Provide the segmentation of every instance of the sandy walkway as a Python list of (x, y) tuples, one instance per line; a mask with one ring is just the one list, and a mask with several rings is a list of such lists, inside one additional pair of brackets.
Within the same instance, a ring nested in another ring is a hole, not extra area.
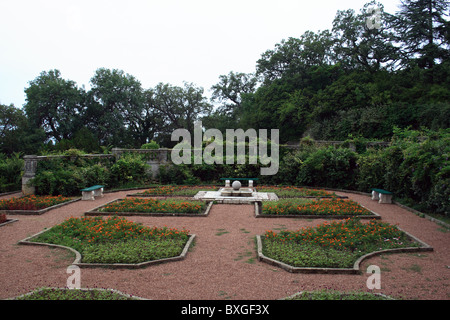
[[(369, 274), (353, 275), (324, 275), (292, 274), (256, 260), (254, 236), (267, 230), (296, 229), (306, 226), (315, 226), (325, 220), (277, 219), (255, 219), (252, 205), (214, 205), (209, 216), (192, 218), (176, 217), (134, 217), (129, 219), (150, 226), (184, 227), (197, 235), (195, 246), (183, 261), (158, 265), (136, 270), (81, 269), (81, 287), (113, 288), (126, 293), (157, 300), (206, 300), (237, 299), (241, 300), (278, 299), (291, 295), (299, 291), (329, 288), (343, 291), (350, 290), (367, 290), (366, 283)], [(435, 223), (415, 215), (395, 205), (381, 205), (366, 196), (338, 192), (346, 195), (381, 215), (383, 220), (395, 224), (432, 246), (435, 251), (417, 254), (392, 254), (372, 258), (364, 262), (363, 271), (371, 264), (381, 267), (381, 290), (373, 291), (408, 299), (450, 299), (450, 233)], [(39, 216), (7, 216), (19, 221), (0, 228), (0, 298), (4, 299), (22, 294), (42, 286), (65, 287), (68, 275), (66, 269), (74, 259), (67, 250), (43, 247), (17, 245), (18, 241), (61, 222), (72, 216), (81, 216), (84, 212), (109, 201), (126, 196), (127, 192), (106, 193), (104, 198), (93, 201), (80, 201), (51, 211)]]

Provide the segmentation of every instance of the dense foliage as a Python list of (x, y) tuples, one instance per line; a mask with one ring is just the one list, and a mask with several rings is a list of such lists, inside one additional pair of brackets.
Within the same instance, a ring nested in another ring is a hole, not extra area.
[(61, 194), (67, 196), (79, 195), (81, 189), (95, 185), (103, 185), (108, 188), (125, 188), (129, 185), (136, 186), (145, 184), (149, 182), (150, 177), (147, 171), (148, 166), (140, 154), (124, 154), (115, 162), (114, 157), (108, 158), (88, 158), (79, 156), (73, 157), (62, 157), (38, 162), (38, 166), (36, 176), (31, 182), (36, 188), (36, 193), (43, 195), (57, 195)]
[[(396, 199), (421, 211), (438, 213), (446, 215), (450, 214), (450, 166), (449, 162), (450, 146), (450, 130), (442, 130), (438, 132), (426, 130), (422, 131), (396, 129), (388, 146), (380, 147), (367, 147), (367, 143), (360, 143), (356, 138), (350, 141), (356, 148), (355, 152), (348, 147), (349, 143), (338, 146), (319, 146), (306, 139), (297, 148), (281, 150), (280, 171), (274, 176), (259, 176), (260, 164), (226, 165), (210, 164), (192, 165), (162, 165), (157, 181), (164, 184), (187, 185), (201, 183), (223, 184), (220, 178), (229, 177), (259, 177), (257, 183), (262, 191), (280, 193), (280, 197), (305, 196), (331, 196), (332, 193), (319, 193), (315, 190), (300, 188), (302, 186), (321, 188), (325, 187), (370, 192), (372, 188), (381, 188), (393, 192)], [(152, 181), (146, 170), (147, 166), (142, 156), (129, 154), (120, 158), (117, 162), (110, 160), (88, 159), (80, 157), (48, 160), (39, 162), (37, 175), (33, 182), (39, 194), (48, 194), (79, 195), (80, 189), (95, 184), (104, 184), (109, 188), (132, 187), (149, 185)], [(148, 189), (147, 194), (163, 194), (193, 195), (198, 191), (192, 187), (169, 186)], [(287, 185), (268, 188), (264, 185)]]
[(23, 169), (24, 162), (18, 153), (14, 153), (9, 157), (3, 154), (0, 154), (0, 193), (7, 192), (16, 191), (21, 189), (21, 173)]
[(170, 135), (175, 129), (184, 128), (192, 133), (195, 120), (202, 120), (206, 128), (216, 128), (222, 131), (231, 128), (279, 128), (281, 135), (280, 142), (297, 141), (307, 133), (315, 139), (334, 140), (346, 140), (350, 134), (372, 139), (390, 139), (393, 127), (418, 129), (423, 126), (433, 130), (449, 127), (450, 111), (450, 52), (448, 12), (449, 4), (447, 0), (404, 0), (396, 13), (385, 12), (382, 4), (370, 1), (358, 13), (353, 10), (340, 10), (336, 13), (331, 30), (308, 31), (296, 38), (283, 39), (271, 49), (266, 50), (256, 62), (255, 73), (230, 72), (219, 76), (219, 82), (211, 87), (212, 94), (210, 103), (204, 95), (204, 90), (188, 82), (181, 87), (160, 83), (153, 88), (143, 88), (139, 80), (121, 70), (99, 68), (90, 80), (90, 91), (78, 86), (74, 81), (63, 78), (59, 70), (45, 71), (31, 81), (25, 91), (27, 99), (23, 109), (1, 104), (0, 129), (0, 152), (22, 151), (29, 154), (44, 150), (76, 148), (90, 152), (100, 150), (101, 146), (130, 147), (137, 148), (152, 141), (162, 146), (171, 147)]

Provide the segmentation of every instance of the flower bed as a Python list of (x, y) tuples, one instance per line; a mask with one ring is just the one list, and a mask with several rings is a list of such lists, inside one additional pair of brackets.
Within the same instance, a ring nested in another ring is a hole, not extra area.
[(129, 195), (133, 197), (138, 196), (147, 196), (151, 197), (156, 196), (161, 196), (184, 197), (191, 197), (195, 195), (200, 191), (209, 190), (216, 190), (219, 188), (216, 186), (182, 186), (170, 185), (168, 186), (160, 186), (151, 188), (143, 192), (138, 193)]
[(259, 259), (282, 267), (291, 272), (334, 272), (355, 273), (359, 271), (359, 263), (365, 258), (374, 254), (382, 252), (425, 251), (432, 250), (432, 248), (393, 225), (376, 220), (372, 220), (367, 223), (363, 223), (358, 219), (347, 219), (343, 221), (330, 223), (326, 222), (315, 227), (303, 228), (297, 231), (282, 231), (278, 233), (269, 230), (262, 236), (258, 236), (258, 251)]
[(10, 300), (115, 300), (143, 300), (143, 298), (138, 297), (122, 293), (116, 290), (108, 289), (79, 289), (57, 288), (41, 288), (32, 292), (16, 297)]
[(278, 201), (271, 201), (255, 203), (256, 217), (291, 217), (314, 218), (336, 218), (340, 219), (353, 217), (381, 219), (379, 215), (369, 210), (352, 200), (332, 198), (333, 199), (321, 199), (317, 200), (309, 199), (282, 199)]
[(39, 196), (31, 195), (17, 198), (13, 198), (0, 200), (0, 213), (11, 214), (41, 214), (58, 207), (79, 200), (74, 198), (64, 197), (60, 195), (58, 196)]
[(173, 199), (169, 200), (163, 200), (152, 198), (128, 198), (124, 199), (118, 199), (110, 202), (85, 213), (86, 216), (99, 215), (142, 215), (146, 216), (153, 215), (169, 215), (192, 216), (205, 216), (209, 214), (209, 210), (212, 204), (213, 203), (208, 204), (202, 201), (192, 200), (177, 200)]
[(344, 292), (332, 290), (318, 290), (314, 291), (303, 291), (288, 297), (283, 300), (359, 300), (393, 300), (393, 298), (380, 294), (376, 293), (372, 293), (360, 291)]
[(291, 186), (258, 186), (257, 189), (258, 192), (272, 192), (276, 194), (280, 198), (293, 198), (304, 197), (309, 198), (309, 197), (313, 198), (332, 197), (339, 197), (333, 192), (329, 192), (324, 190), (318, 189), (303, 188), (299, 187)]
[(58, 225), (20, 242), (22, 244), (44, 244), (60, 246), (74, 250), (78, 255), (73, 265), (84, 266), (108, 266), (133, 267), (146, 265), (153, 261), (169, 260), (170, 261), (184, 257), (190, 244), (193, 239), (188, 230), (180, 230), (165, 227), (161, 228), (155, 227), (151, 228), (132, 222), (120, 217), (115, 216), (104, 219), (96, 217), (70, 218)]

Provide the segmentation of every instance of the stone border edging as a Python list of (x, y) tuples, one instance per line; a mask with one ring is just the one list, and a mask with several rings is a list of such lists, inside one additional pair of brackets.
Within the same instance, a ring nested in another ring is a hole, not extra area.
[(394, 204), (417, 215), (420, 217), (423, 217), (429, 220), (447, 228), (450, 229), (450, 224), (449, 224), (445, 222), (428, 215), (419, 211), (402, 204), (396, 201), (393, 201), (393, 205)]
[(187, 213), (155, 213), (133, 212), (107, 212), (99, 211), (97, 210), (109, 204), (120, 201), (125, 199), (115, 199), (105, 204), (98, 206), (91, 210), (84, 213), (84, 216), (110, 216), (114, 215), (121, 216), (151, 216), (155, 217), (156, 216), (160, 217), (165, 216), (170, 216), (193, 217), (206, 217), (209, 215), (211, 208), (213, 204), (212, 202), (208, 204), (204, 212), (204, 213), (195, 214)]
[(163, 263), (184, 260), (190, 247), (196, 236), (195, 234), (191, 235), (190, 236), (182, 251), (182, 253), (178, 256), (173, 257), (147, 261), (139, 263), (114, 263), (110, 264), (104, 263), (82, 263), (81, 261), (82, 257), (80, 252), (70, 247), (65, 246), (61, 245), (44, 243), (38, 242), (33, 242), (29, 240), (40, 235), (50, 230), (51, 228), (42, 231), (25, 239), (18, 242), (18, 244), (27, 245), (39, 245), (57, 248), (67, 249), (71, 251), (75, 254), (75, 259), (71, 265), (74, 265), (79, 267), (92, 268), (98, 267), (111, 268), (115, 269), (120, 268), (135, 269)]
[(128, 298), (139, 300), (149, 300), (151, 299), (144, 298), (137, 296), (126, 294), (120, 291), (115, 289), (95, 288), (84, 288), (74, 289), (66, 288), (46, 287), (42, 287), (30, 292), (14, 297), (5, 299), (6, 300), (14, 300), (35, 294), (40, 292), (46, 289), (65, 290), (69, 290), (90, 291), (108, 291), (125, 297)]
[(256, 235), (257, 245), (257, 256), (258, 260), (281, 268), (291, 273), (303, 273), (348, 274), (358, 274), (361, 272), (360, 267), (361, 263), (365, 260), (378, 255), (386, 253), (420, 252), (433, 251), (432, 247), (409, 233), (397, 227), (401, 231), (405, 233), (407, 237), (421, 245), (420, 247), (411, 247), (387, 249), (372, 252), (358, 258), (355, 262), (352, 268), (334, 268), (312, 267), (295, 267), (274, 259), (265, 256), (262, 252), (262, 241), (260, 235)]
[(301, 215), (303, 214), (295, 215), (274, 215), (262, 214), (262, 202), (255, 202), (255, 218), (287, 218), (310, 219), (346, 219), (350, 218), (371, 219), (377, 219), (378, 221), (382, 217), (378, 214), (361, 205), (365, 209), (372, 213), (369, 215)]
[(21, 193), (22, 191), (20, 190), (16, 190), (18, 191), (12, 191), (1, 193), (0, 192), (0, 197), (1, 197), (17, 193)]
[(6, 221), (0, 224), (0, 227), (7, 225), (11, 223), (19, 221), (20, 220), (14, 219), (7, 219)]
[(51, 210), (70, 204), (75, 202), (81, 200), (81, 198), (76, 198), (69, 201), (64, 202), (56, 205), (39, 210), (0, 210), (0, 213), (4, 213), (8, 215), (41, 215)]

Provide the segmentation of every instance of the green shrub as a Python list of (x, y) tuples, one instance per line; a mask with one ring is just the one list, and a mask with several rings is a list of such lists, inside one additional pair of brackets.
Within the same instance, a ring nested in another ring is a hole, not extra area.
[(56, 170), (48, 171), (50, 170), (42, 171), (33, 178), (31, 182), (36, 188), (36, 194), (41, 195), (57, 195), (70, 196), (80, 194), (80, 190), (85, 187), (85, 183), (80, 169), (75, 168), (77, 167), (70, 168), (63, 168)]
[(141, 145), (141, 149), (159, 149), (160, 147), (160, 145), (156, 142), (152, 140), (150, 142), (145, 144)]
[(194, 176), (194, 175), (187, 165), (173, 165), (161, 165), (158, 176), (160, 183), (165, 184), (191, 185), (200, 183), (201, 182), (199, 178)]
[(308, 156), (301, 164), (296, 180), (296, 185), (302, 185), (328, 187), (350, 189), (355, 189), (357, 154), (354, 152), (346, 148), (336, 148), (331, 146), (324, 148), (319, 148)]
[(84, 167), (82, 167), (81, 170), (85, 183), (83, 183), (87, 186), (91, 186), (99, 184), (102, 185), (109, 185), (110, 177), (110, 172), (106, 166), (102, 164), (93, 164), (95, 165)]
[(385, 163), (383, 155), (383, 150), (370, 150), (366, 153), (358, 156), (357, 163), (358, 170), (357, 171), (357, 182), (356, 180), (357, 189), (364, 192), (370, 192), (372, 188), (383, 188), (385, 184)]
[(137, 183), (137, 184), (146, 182), (148, 179), (148, 175), (147, 170), (148, 166), (140, 154), (123, 154), (116, 162), (111, 168), (111, 174), (110, 178), (113, 185), (118, 186), (126, 184), (130, 182)]
[[(430, 191), (430, 194), (426, 204), (430, 211), (440, 214), (443, 214), (450, 217), (450, 178), (448, 177), (445, 179), (441, 179), (436, 182), (433, 187)], [(449, 169), (447, 166), (447, 173)]]
[(21, 159), (19, 153), (13, 153), (10, 157), (6, 157), (4, 154), (0, 154), (0, 193), (21, 190), (21, 174), (23, 169), (24, 163), (23, 159)]

